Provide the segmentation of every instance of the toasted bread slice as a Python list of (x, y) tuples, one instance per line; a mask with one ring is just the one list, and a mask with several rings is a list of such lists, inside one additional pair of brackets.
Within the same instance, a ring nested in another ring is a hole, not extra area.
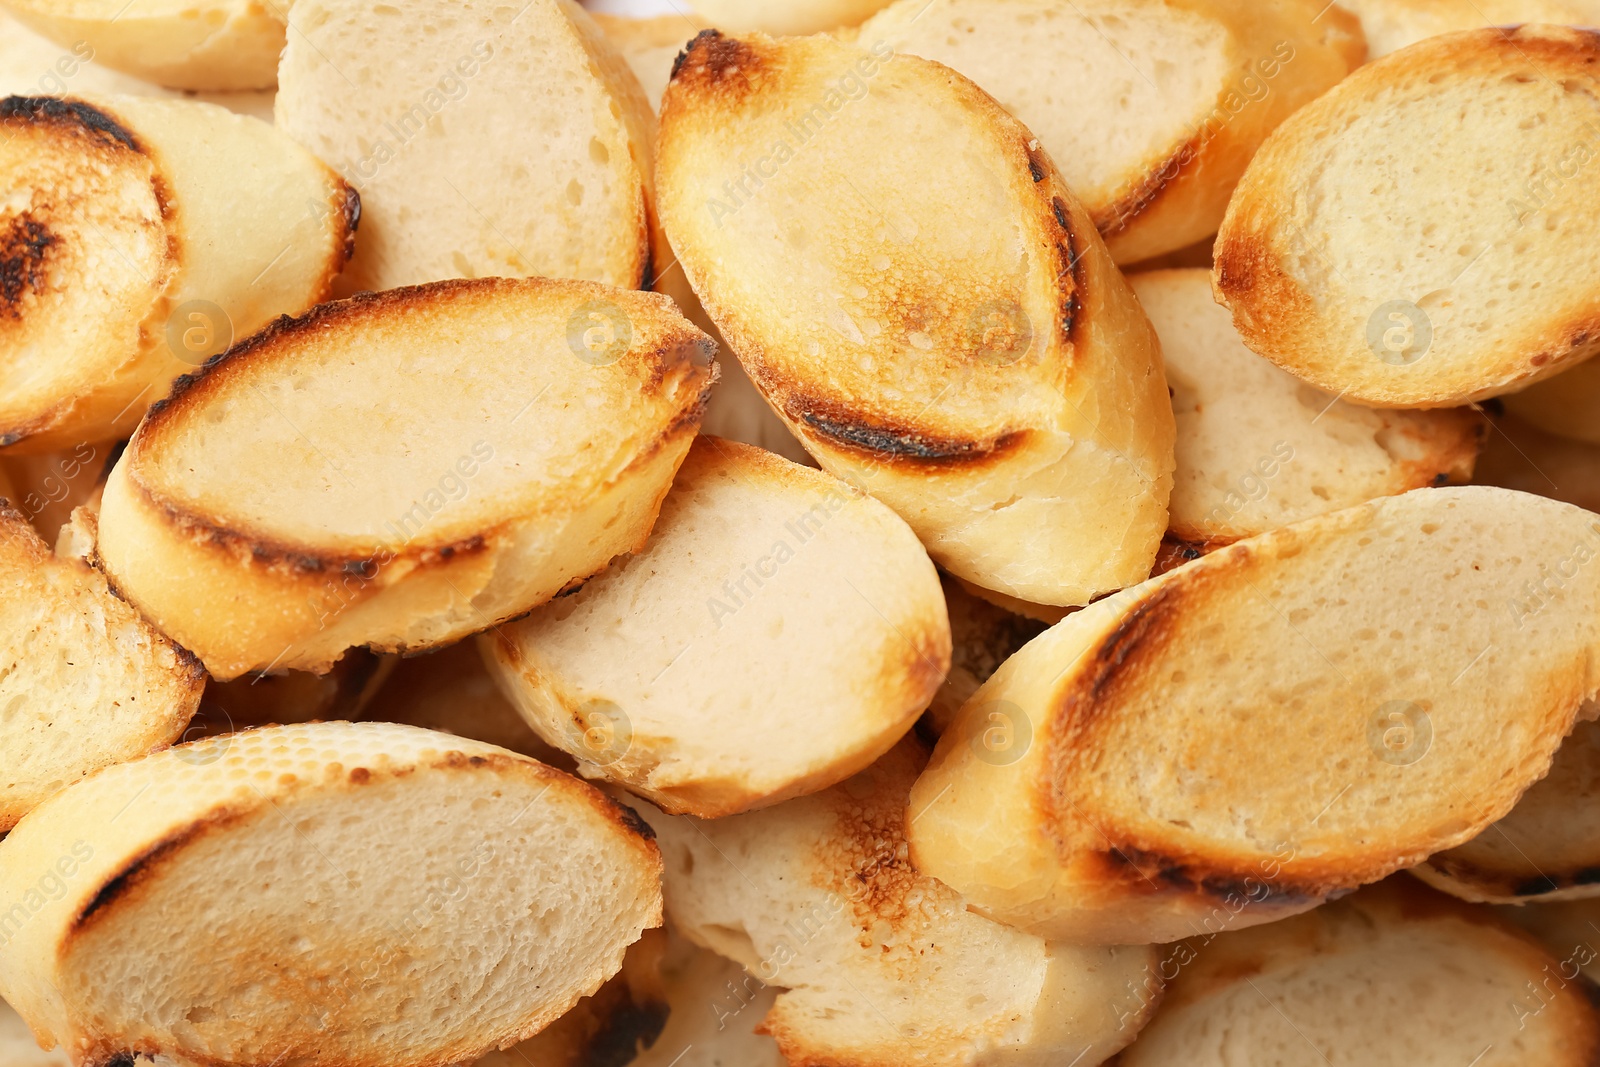
[(77, 507), (96, 502), (112, 462), (121, 449), (121, 442), (82, 442), (69, 449), (32, 455), (6, 455), (0, 458), (0, 465), (5, 468), (9, 489), (2, 493), (34, 526), (41, 538), (52, 545)]
[(178, 738), (199, 704), (205, 678), (195, 658), (163, 637), (108, 588), (105, 577), (82, 560), (55, 557), (21, 514), (0, 500), (0, 602), (5, 646), (0, 660), (0, 756), (0, 835), (48, 796), (103, 767), (139, 756)]
[(1430, 412), (1378, 410), (1351, 404), (1307, 385), (1252, 352), (1241, 343), (1227, 311), (1214, 302), (1207, 271), (1177, 270), (1131, 276), (1130, 282), (1159, 333), (1177, 421), (1177, 464), (1168, 530), (1180, 540), (1216, 544), (1250, 536), (1334, 510), (1421, 487), (1469, 480), (1478, 446), (1488, 427), (1482, 416), (1462, 408)]
[(16, 18), (65, 49), (89, 48), (99, 64), (174, 89), (213, 91), (264, 90), (275, 86), (278, 61), (285, 44), (287, 2), (267, 0), (5, 0), (5, 5)]
[(704, 20), (689, 13), (643, 18), (636, 18), (596, 13), (591, 15), (635, 74), (653, 111), (658, 111), (677, 56), (691, 39), (709, 26)]
[(1580, 723), (1559, 749), (1548, 774), (1529, 789), (1510, 812), (1471, 841), (1429, 858), (1411, 872), (1435, 888), (1472, 902), (1511, 903), (1533, 899), (1547, 901), (1600, 896), (1600, 723)]
[[(278, 126), (336, 168), (363, 196), (366, 215), (361, 242), (348, 273), (353, 285), (376, 290), (449, 278), (535, 275), (593, 280), (628, 288), (648, 287), (652, 276), (646, 189), (650, 173), (651, 109), (628, 66), (592, 20), (572, 0), (532, 0), (512, 11), (492, 0), (402, 0), (378, 6), (363, 0), (298, 0), (276, 105)], [(411, 50), (418, 39), (429, 43), (418, 62), (393, 63), (394, 49)]]
[(269, 126), (206, 104), (135, 97), (84, 98), (10, 97), (0, 103), (0, 185), (13, 191), (0, 210), (0, 243), (8, 252), (0, 300), (0, 445), (16, 451), (72, 450), (83, 443), (125, 437), (172, 381), (282, 313), (298, 313), (323, 298), (348, 255), (359, 211), (359, 199), (330, 170)]
[(1368, 44), (1368, 57), (1375, 59), (1430, 37), (1489, 26), (1508, 26), (1529, 23), (1545, 23), (1584, 26), (1600, 25), (1600, 4), (1592, 0), (1339, 0), (1340, 6), (1358, 16)]
[(714, 27), (731, 32), (759, 31), (772, 34), (807, 35), (856, 26), (887, 4), (890, 0), (787, 0), (779, 5), (766, 0), (691, 0), (691, 6)]
[(366, 707), (363, 717), (369, 721), (396, 722), (471, 738), (527, 755), (564, 770), (574, 770), (577, 764), (564, 752), (543, 742), (501, 692), (474, 643), (462, 642), (431, 654), (403, 659)]
[(1046, 936), (1097, 943), (1166, 942), (1193, 934), (1205, 918), (1226, 909), (1235, 928), (1282, 918), (1471, 839), (1500, 817), (1542, 776), (1584, 702), (1600, 694), (1600, 567), (1586, 566), (1534, 604), (1518, 591), (1574, 559), (1600, 554), (1600, 518), (1568, 505), (1492, 487), (1419, 490), (1320, 517), (1231, 545), (1074, 614), (1008, 660), (962, 710), (914, 792), (911, 846), (918, 867), (963, 893), (982, 913)]
[(1410, 1067), (1417, 1064), (1458, 1064), (1462, 1067), (1588, 1067), (1600, 1057), (1600, 1022), (1591, 998), (1600, 997), (1597, 989), (1528, 936), (1488, 910), (1470, 907), (1399, 878), (1310, 913), (1266, 927), (1186, 941), (1181, 969), (1155, 1019), (1119, 1060), (1120, 1067), (1267, 1067)]
[[(1358, 402), (1389, 407), (1446, 407), (1511, 392), (1600, 352), (1600, 295), (1577, 267), (1590, 245), (1600, 192), (1600, 169), (1584, 167), (1600, 85), (1600, 32), (1550, 26), (1524, 26), (1508, 31), (1488, 28), (1431, 38), (1364, 67), (1281, 126), (1254, 157), (1229, 206), (1215, 249), (1214, 285), (1248, 346), (1316, 387)], [(1427, 166), (1422, 155), (1397, 146), (1446, 145), (1472, 166)]]
[(1047, 623), (1006, 609), (980, 597), (956, 580), (945, 575), (942, 582), (949, 618), (952, 641), (951, 670), (928, 708), (925, 723), (936, 735), (944, 732), (959, 710), (1003, 662), (1046, 629)]
[(950, 630), (937, 573), (911, 530), (884, 505), (830, 476), (746, 445), (701, 436), (690, 450), (647, 547), (578, 591), (480, 638), (485, 657), (505, 693), (544, 740), (577, 758), (585, 774), (615, 781), (672, 812), (717, 818), (821, 790), (855, 774), (894, 745), (932, 700), (950, 667)]
[(298, 320), (282, 320), (181, 386), (144, 421), (110, 476), (102, 506), (100, 554), (120, 591), (223, 681), (268, 668), (325, 671), (349, 647), (420, 652), (517, 616), (603, 568), (613, 556), (640, 549), (698, 424), (713, 373), (710, 342), (659, 295), (566, 281), (483, 279), (401, 289), (323, 305)]
[(1592, 361), (1580, 364), (1555, 377), (1538, 383), (1523, 391), (1505, 396), (1503, 401), (1507, 410), (1536, 427), (1553, 434), (1594, 445), (1600, 445), (1600, 363)]
[(782, 988), (763, 1024), (790, 1063), (886, 1067), (903, 1064), (1044, 1067), (1097, 1064), (1129, 1042), (1147, 1017), (1149, 1003), (1135, 1003), (1130, 992), (1153, 968), (1154, 952), (1147, 948), (1078, 948), (1052, 943), (974, 915), (954, 891), (911, 867), (905, 852), (906, 795), (927, 754), (916, 741), (906, 740), (871, 768), (833, 789), (761, 812), (707, 822), (640, 808), (659, 834), (666, 866), (667, 908), (683, 934), (742, 964), (758, 982)]
[[(1014, 597), (1050, 605), (1073, 605), (1145, 577), (1164, 529), (1171, 474), (1172, 421), (1154, 333), (1086, 216), (1030, 133), (969, 81), (926, 59), (862, 51), (829, 38), (729, 38), (707, 30), (688, 51), (664, 97), (660, 149), (660, 209), (674, 248), (705, 306), (757, 386), (824, 468), (887, 502), (914, 528), (935, 560), (955, 575)], [(880, 150), (891, 130), (901, 151)]]
[(1232, 190), (1253, 153), (1279, 122), (1341, 80), (1365, 57), (1357, 19), (1323, 0), (1195, 0), (1177, 4), (1161, 0), (899, 0), (862, 25), (858, 40), (939, 61), (974, 80), (1035, 134), (1097, 225), (1117, 263), (1126, 264), (1176, 251), (1217, 232)]
[(1492, 428), (1475, 472), (1475, 481), (1479, 484), (1499, 486), (1565, 501), (1594, 512), (1600, 512), (1600, 447), (1547, 433), (1507, 414), (1490, 419)]
[(1561, 976), (1569, 981), (1579, 970), (1591, 981), (1600, 983), (1600, 899), (1591, 898), (1496, 907), (1494, 911), (1534, 935), (1562, 962)]
[[(635, 814), (576, 779), (500, 748), (419, 729), (385, 724), (330, 723), (267, 728), (181, 746), (103, 772), (42, 804), (0, 844), (0, 912), (13, 924), (0, 951), (0, 990), (44, 1042), (58, 1041), (79, 1063), (104, 1064), (163, 1053), (194, 1062), (439, 1065), (464, 1062), (537, 1033), (617, 971), (626, 947), (660, 920), (660, 854)], [(64, 892), (41, 894), (41, 888), (63, 882)]]

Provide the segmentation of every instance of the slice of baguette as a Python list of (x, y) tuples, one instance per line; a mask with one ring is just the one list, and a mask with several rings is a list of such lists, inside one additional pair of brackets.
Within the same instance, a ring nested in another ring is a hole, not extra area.
[(523, 613), (641, 546), (696, 429), (712, 377), (711, 344), (660, 296), (580, 282), (488, 279), (435, 283), (323, 305), (298, 320), (283, 320), (178, 387), (143, 423), (109, 478), (102, 509), (100, 550), (108, 572), (124, 595), (223, 681), (268, 668), (325, 671), (350, 647), (413, 652), (438, 647)]
[(712, 25), (730, 32), (760, 31), (772, 34), (803, 35), (820, 33), (855, 26), (886, 5), (890, 0), (786, 0), (782, 3), (773, 3), (768, 0), (690, 0), (692, 7)]
[(1040, 604), (1073, 605), (1145, 577), (1164, 529), (1171, 474), (1172, 420), (1154, 334), (1090, 222), (1030, 133), (973, 84), (927, 59), (862, 51), (829, 38), (731, 38), (707, 30), (689, 49), (664, 97), (660, 151), (661, 215), (691, 283), (753, 381), (825, 469), (877, 496), (905, 518), (944, 569), (985, 587)]
[(172, 381), (283, 313), (298, 313), (323, 298), (348, 256), (360, 208), (357, 196), (316, 159), (265, 124), (203, 103), (122, 96), (89, 98), (11, 97), (0, 103), (0, 185), (11, 192), (0, 208), (0, 246), (7, 250), (0, 308), (0, 444), (16, 451), (56, 451), (126, 436)]
[(1586, 565), (1530, 603), (1523, 587), (1600, 552), (1600, 517), (1557, 502), (1491, 487), (1420, 490), (1323, 516), (1228, 546), (1072, 615), (1008, 660), (963, 709), (913, 793), (912, 853), (918, 868), (954, 887), (984, 914), (1045, 936), (1095, 943), (1167, 942), (1192, 934), (1217, 915), (1237, 929), (1284, 917), (1470, 840), (1510, 810), (1520, 795), (1544, 774), (1584, 702), (1600, 694), (1600, 565)]
[(942, 583), (949, 618), (952, 641), (951, 670), (928, 707), (924, 722), (936, 736), (944, 732), (961, 708), (1002, 663), (1047, 628), (1047, 623), (1010, 611), (977, 595), (958, 581), (944, 575)]
[[(1434, 37), (1363, 67), (1279, 128), (1252, 160), (1232, 199), (1215, 248), (1214, 285), (1248, 346), (1318, 388), (1364, 404), (1393, 407), (1449, 406), (1511, 392), (1600, 352), (1600, 296), (1579, 268), (1593, 232), (1600, 168), (1589, 167), (1597, 130), (1593, 100), (1600, 91), (1600, 32), (1550, 26), (1523, 26), (1513, 30), (1485, 29)], [(1442, 145), (1443, 156), (1424, 158), (1429, 145)]]
[(1592, 1000), (1600, 991), (1524, 933), (1486, 909), (1470, 907), (1401, 879), (1394, 879), (1308, 914), (1269, 926), (1187, 942), (1182, 967), (1154, 1021), (1118, 1061), (1121, 1067), (1301, 1067), (1411, 1067), (1420, 1063), (1469, 1067), (1586, 1067), (1600, 1060), (1600, 1022)]
[(1377, 410), (1352, 404), (1315, 389), (1259, 357), (1242, 344), (1226, 310), (1214, 302), (1207, 271), (1177, 270), (1131, 276), (1130, 282), (1159, 334), (1177, 422), (1177, 464), (1168, 530), (1180, 540), (1216, 544), (1250, 536), (1334, 510), (1421, 487), (1468, 480), (1487, 423), (1479, 414), (1465, 409), (1428, 412)]
[(16, 18), (65, 49), (89, 48), (99, 63), (145, 80), (174, 89), (220, 91), (271, 89), (276, 83), (277, 64), (285, 43), (287, 17), (283, 0), (5, 0), (5, 5)]
[(1090, 214), (1119, 265), (1177, 251), (1216, 232), (1234, 186), (1252, 155), (1269, 133), (1288, 116), (1341, 80), (1365, 57), (1357, 19), (1325, 0), (1195, 0), (1177, 4), (1162, 0), (898, 0), (860, 27), (859, 40), (939, 61), (974, 80), (1033, 132)]
[(1129, 1042), (1147, 1018), (1151, 1002), (1131, 995), (1153, 972), (1154, 952), (1148, 948), (1078, 948), (1052, 943), (982, 918), (967, 909), (958, 894), (912, 867), (905, 851), (906, 795), (927, 753), (909, 739), (860, 775), (828, 791), (756, 813), (708, 822), (641, 809), (660, 835), (666, 869), (667, 908), (683, 934), (742, 964), (758, 982), (781, 989), (761, 1028), (774, 1037), (788, 1063), (888, 1067), (912, 1063), (932, 1067), (1092, 1067)]
[(1600, 512), (1600, 447), (1547, 433), (1507, 414), (1492, 419), (1492, 427), (1475, 473), (1476, 484), (1493, 485), (1562, 500), (1594, 512)]
[(1508, 411), (1542, 430), (1591, 445), (1600, 445), (1600, 361), (1580, 364), (1554, 377), (1536, 384), (1525, 390), (1505, 396), (1503, 401)]
[(1600, 896), (1600, 724), (1588, 722), (1579, 724), (1558, 750), (1548, 774), (1524, 793), (1513, 809), (1468, 843), (1434, 855), (1411, 872), (1435, 888), (1472, 902), (1511, 903), (1533, 899), (1549, 901)]
[(578, 780), (503, 749), (419, 729), (385, 724), (332, 723), (268, 728), (186, 745), (107, 770), (42, 804), (0, 844), (0, 913), (8, 924), (0, 951), (0, 990), (44, 1042), (58, 1041), (80, 1064), (103, 1065), (161, 1053), (205, 1064), (329, 1063), (421, 1067), (466, 1062), (542, 1030), (618, 970), (625, 947), (660, 920), (660, 854), (636, 815)]
[(481, 637), (481, 648), (503, 691), (545, 741), (573, 755), (586, 775), (607, 778), (673, 812), (718, 818), (821, 790), (855, 774), (894, 745), (931, 701), (950, 668), (951, 634), (937, 573), (910, 529), (884, 505), (836, 479), (747, 445), (701, 436), (689, 452), (647, 547), (574, 593)]
[[(348, 274), (354, 286), (377, 290), (449, 278), (535, 275), (593, 280), (629, 288), (648, 287), (652, 276), (646, 189), (649, 182), (652, 115), (635, 77), (589, 16), (570, 0), (530, 0), (513, 9), (492, 0), (401, 0), (377, 6), (364, 0), (299, 0), (281, 70), (276, 119), (279, 127), (337, 169), (361, 192), (367, 212), (361, 242)], [(414, 61), (394, 62), (395, 54), (414, 56)]]
[(1489, 26), (1508, 26), (1526, 23), (1544, 23), (1589, 26), (1600, 25), (1600, 4), (1592, 0), (1339, 0), (1340, 6), (1358, 16), (1368, 44), (1368, 57), (1375, 59), (1430, 37)]
[(691, 39), (709, 26), (704, 20), (689, 13), (659, 16), (651, 18), (635, 18), (594, 12), (592, 17), (627, 63), (638, 80), (653, 111), (658, 111), (677, 56)]
[(177, 739), (200, 703), (205, 678), (195, 658), (159, 634), (109, 588), (103, 575), (82, 560), (56, 557), (19, 512), (0, 499), (0, 630), (5, 644), (0, 661), (0, 745), (0, 835), (50, 795), (105, 766), (140, 756)]

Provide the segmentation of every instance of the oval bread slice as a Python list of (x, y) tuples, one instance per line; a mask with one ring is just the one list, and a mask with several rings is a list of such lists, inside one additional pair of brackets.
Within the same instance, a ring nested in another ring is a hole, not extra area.
[(1592, 0), (1339, 0), (1340, 6), (1358, 16), (1367, 41), (1369, 58), (1375, 59), (1430, 37), (1491, 26), (1510, 26), (1528, 23), (1542, 23), (1590, 26), (1600, 25), (1600, 4)]
[(861, 26), (858, 39), (943, 63), (975, 81), (1035, 134), (1093, 220), (1119, 265), (1179, 250), (1216, 233), (1234, 185), (1263, 139), (1290, 114), (1341, 80), (1365, 56), (1356, 19), (1325, 0), (1201, 0), (1183, 3), (1143, 0), (899, 0)]
[[(1600, 297), (1580, 267), (1592, 239), (1600, 169), (1589, 165), (1597, 152), (1600, 32), (1551, 26), (1523, 26), (1509, 32), (1488, 28), (1432, 38), (1365, 66), (1284, 123), (1253, 158), (1228, 208), (1215, 249), (1214, 285), (1248, 346), (1321, 390), (1363, 403), (1390, 407), (1446, 407), (1511, 392), (1600, 352)], [(1472, 166), (1434, 165), (1428, 145), (1445, 145)]]
[(1600, 1054), (1600, 1024), (1592, 1000), (1600, 991), (1527, 935), (1485, 909), (1470, 907), (1399, 878), (1310, 913), (1265, 927), (1184, 942), (1180, 971), (1155, 1019), (1118, 1061), (1120, 1067), (1232, 1067), (1237, 1064), (1339, 1067), (1410, 1067), (1417, 1064), (1458, 1064), (1464, 1067), (1588, 1067)]
[(1155, 955), (1150, 948), (1078, 948), (1051, 943), (969, 912), (956, 892), (912, 868), (905, 849), (906, 796), (927, 752), (909, 739), (861, 774), (830, 790), (755, 813), (707, 822), (641, 809), (659, 833), (666, 867), (666, 900), (672, 919), (685, 935), (740, 963), (759, 982), (782, 989), (763, 1023), (789, 1063), (892, 1067), (908, 1063), (982, 1067), (1055, 1067), (1097, 1064), (1133, 1039), (1151, 1007), (1132, 992), (1153, 969)]
[(0, 499), (0, 631), (4, 644), (0, 657), (0, 741), (0, 835), (48, 796), (105, 766), (137, 757), (177, 739), (199, 706), (205, 678), (195, 658), (163, 637), (107, 586), (105, 576), (81, 560), (56, 557), (21, 515)]
[[(1526, 900), (1550, 901), (1600, 896), (1600, 724), (1586, 722), (1578, 725), (1558, 750), (1548, 774), (1524, 793), (1514, 809), (1469, 842), (1433, 856), (1411, 872), (1431, 886), (1472, 902), (1514, 903)], [(1599, 545), (1586, 563), (1600, 555)], [(1558, 574), (1552, 574), (1551, 581), (1566, 581)]]
[(1419, 490), (1320, 517), (1237, 543), (1078, 612), (1015, 654), (965, 706), (913, 793), (912, 850), (918, 868), (952, 886), (982, 913), (1046, 936), (1096, 943), (1166, 942), (1190, 935), (1203, 918), (1225, 907), (1237, 928), (1282, 918), (1476, 837), (1542, 776), (1584, 702), (1600, 694), (1600, 565), (1581, 566), (1533, 611), (1514, 611), (1506, 593), (1600, 550), (1600, 517), (1557, 502), (1491, 487)]
[[(662, 219), (694, 289), (756, 385), (825, 469), (880, 498), (911, 525), (940, 566), (983, 587), (1044, 605), (1076, 605), (1146, 576), (1165, 527), (1171, 470), (1172, 418), (1154, 334), (1087, 217), (1030, 133), (969, 81), (926, 59), (857, 49), (828, 38), (730, 38), (708, 30), (690, 47), (664, 97), (659, 170)], [(902, 150), (881, 151), (890, 136)]]
[(1129, 280), (1162, 340), (1163, 356), (1177, 422), (1177, 463), (1169, 524), (1171, 535), (1188, 542), (1225, 543), (1379, 497), (1470, 478), (1478, 445), (1489, 426), (1483, 417), (1466, 409), (1423, 412), (1370, 409), (1319, 391), (1257, 356), (1241, 343), (1227, 311), (1214, 302), (1208, 272), (1196, 269), (1133, 274)]
[(67, 50), (88, 47), (97, 62), (156, 84), (176, 89), (210, 91), (258, 90), (274, 88), (279, 58), (285, 43), (288, 0), (7, 0), (6, 6), (14, 16)]
[(527, 611), (642, 544), (698, 423), (712, 375), (710, 341), (681, 317), (665, 297), (578, 282), (485, 279), (366, 294), (276, 324), (180, 387), (146, 419), (109, 478), (101, 513), (101, 555), (119, 590), (221, 680), (268, 669), (327, 670), (346, 648), (412, 652), (443, 645)]
[(196, 1063), (303, 1062), (400, 1066), (457, 1064), (534, 1034), (617, 971), (625, 948), (660, 919), (660, 854), (634, 813), (569, 776), (505, 750), (424, 730), (385, 724), (332, 723), (270, 728), (196, 742), (114, 768), (54, 797), (0, 843), (0, 912), (13, 924), (0, 951), (0, 990), (44, 1042), (57, 1041), (80, 1063), (103, 1064), (162, 1053)]
[(1551, 433), (1593, 445), (1600, 445), (1600, 362), (1589, 361), (1578, 365), (1552, 378), (1539, 382), (1527, 389), (1504, 397), (1505, 409), (1534, 426)]
[[(276, 103), (277, 126), (339, 171), (362, 194), (367, 213), (361, 241), (349, 271), (351, 285), (373, 291), (457, 277), (538, 276), (580, 278), (630, 288), (649, 287), (652, 274), (647, 198), (653, 118), (642, 90), (621, 56), (585, 12), (570, 0), (529, 0), (512, 10), (494, 0), (401, 0), (376, 6), (366, 0), (297, 0)], [(394, 62), (395, 54), (415, 55), (415, 62)]]
[(951, 667), (950, 629), (937, 573), (912, 532), (887, 507), (832, 477), (747, 445), (700, 436), (683, 464), (647, 547), (574, 593), (481, 637), (482, 650), (503, 691), (545, 741), (577, 757), (585, 774), (607, 777), (672, 812), (723, 817), (826, 788), (856, 773), (894, 745), (928, 705)]
[(0, 186), (12, 191), (0, 209), (0, 246), (6, 249), (0, 320), (0, 447), (49, 452), (126, 436), (172, 381), (283, 313), (298, 313), (324, 298), (349, 255), (360, 201), (328, 168), (262, 122), (197, 102), (121, 96), (77, 99), (10, 97), (0, 103)]
[(691, 0), (693, 9), (717, 28), (733, 32), (760, 31), (777, 35), (804, 35), (820, 33), (856, 25), (887, 4), (890, 0), (787, 0), (779, 5), (766, 0)]

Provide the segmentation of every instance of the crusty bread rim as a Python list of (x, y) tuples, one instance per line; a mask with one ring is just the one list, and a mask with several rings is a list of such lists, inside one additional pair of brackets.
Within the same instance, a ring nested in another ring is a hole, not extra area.
[[(1600, 864), (1550, 870), (1537, 868), (1530, 860), (1524, 873), (1476, 866), (1469, 861), (1442, 852), (1410, 871), (1420, 880), (1455, 897), (1474, 902), (1503, 904), (1545, 902), (1600, 897)], [(1497, 832), (1492, 825), (1485, 833)]]

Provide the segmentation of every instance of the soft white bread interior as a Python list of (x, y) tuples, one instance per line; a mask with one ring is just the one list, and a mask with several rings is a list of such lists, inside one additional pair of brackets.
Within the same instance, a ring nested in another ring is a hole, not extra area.
[(285, 43), (287, 3), (283, 0), (5, 0), (5, 6), (16, 18), (65, 49), (89, 48), (98, 63), (147, 81), (175, 89), (211, 91), (265, 90), (275, 86), (278, 62)]
[(1531, 600), (1523, 590), (1579, 555), (1600, 551), (1600, 518), (1569, 505), (1491, 487), (1424, 489), (1325, 515), (1226, 547), (1074, 614), (1012, 656), (963, 709), (913, 793), (912, 851), (918, 868), (954, 887), (980, 912), (1047, 936), (1110, 944), (1177, 940), (1220, 912), (1236, 929), (1284, 917), (1471, 839), (1509, 811), (1526, 788), (1543, 776), (1584, 702), (1600, 692), (1600, 568), (1589, 566)]
[(1525, 390), (1507, 395), (1502, 399), (1507, 410), (1535, 427), (1551, 433), (1593, 445), (1600, 445), (1600, 362), (1590, 361), (1578, 365), (1554, 377), (1537, 383)]
[(950, 668), (950, 629), (937, 573), (912, 531), (886, 506), (831, 476), (745, 444), (698, 437), (678, 475), (647, 546), (571, 594), (481, 636), (481, 647), (502, 689), (543, 739), (576, 757), (584, 774), (611, 779), (673, 813), (721, 817), (826, 788), (856, 773), (894, 745), (929, 704)]
[(935, 1067), (1054, 1067), (1097, 1064), (1130, 1041), (1147, 1016), (1148, 1006), (1131, 995), (1151, 971), (1155, 954), (1148, 948), (1075, 948), (1043, 940), (973, 914), (954, 891), (911, 867), (906, 850), (907, 793), (927, 753), (909, 739), (863, 773), (827, 791), (755, 813), (707, 822), (641, 808), (661, 837), (669, 914), (685, 935), (742, 964), (758, 982), (781, 989), (763, 1024), (790, 1063), (883, 1067), (911, 1063)]
[(0, 835), (48, 796), (103, 767), (139, 756), (176, 740), (200, 703), (205, 676), (195, 658), (166, 639), (109, 588), (103, 575), (81, 560), (56, 557), (19, 512), (0, 500), (0, 709), (0, 767)]
[[(1600, 896), (1600, 723), (1580, 722), (1562, 744), (1547, 775), (1524, 793), (1514, 809), (1469, 842), (1433, 856), (1411, 872), (1437, 889), (1473, 902), (1512, 903), (1527, 899), (1547, 901)], [(1573, 569), (1600, 558), (1600, 544), (1581, 560), (1572, 560)], [(1551, 582), (1571, 580), (1552, 570)]]
[(1600, 446), (1550, 434), (1509, 415), (1500, 415), (1491, 420), (1492, 426), (1475, 471), (1474, 480), (1478, 484), (1499, 486), (1565, 501), (1594, 512), (1600, 512)]
[(887, 4), (890, 0), (786, 0), (782, 3), (773, 3), (768, 0), (691, 0), (691, 6), (710, 24), (720, 29), (733, 32), (758, 31), (774, 34), (801, 35), (814, 34), (857, 25)]
[(200, 102), (119, 96), (94, 98), (10, 97), (0, 103), (0, 186), (11, 191), (0, 207), (0, 245), (6, 249), (0, 298), (0, 445), (27, 451), (55, 451), (126, 436), (172, 381), (283, 313), (298, 313), (322, 299), (348, 257), (360, 211), (357, 195), (310, 154), (263, 123)]
[(47, 801), (0, 843), (0, 912), (13, 924), (0, 951), (0, 990), (44, 1042), (58, 1041), (78, 1063), (107, 1064), (162, 1053), (198, 1063), (319, 1063), (429, 1065), (460, 1063), (533, 1035), (615, 974), (627, 946), (660, 920), (660, 854), (638, 816), (576, 779), (507, 750), (396, 724), (329, 723), (268, 728), (184, 745), (103, 772)]
[(1129, 280), (1158, 333), (1177, 422), (1176, 468), (1169, 523), (1171, 535), (1195, 543), (1228, 542), (1373, 499), (1431, 485), (1467, 481), (1487, 422), (1469, 410), (1422, 412), (1372, 409), (1347, 402), (1312, 387), (1256, 355), (1241, 343), (1227, 311), (1214, 301), (1208, 272), (1193, 268), (1132, 275)]
[[(1021, 599), (1053, 605), (1075, 605), (1146, 576), (1164, 528), (1171, 475), (1172, 419), (1154, 333), (1085, 213), (1029, 132), (968, 80), (922, 58), (861, 50), (829, 38), (728, 37), (707, 30), (691, 46), (665, 94), (659, 155), (660, 211), (687, 277), (753, 381), (824, 468), (886, 502), (912, 526), (937, 562), (955, 575)], [(891, 135), (901, 150), (881, 151)]]
[(647, 18), (627, 17), (596, 12), (592, 16), (634, 73), (653, 111), (658, 111), (677, 56), (691, 39), (709, 26), (704, 20), (688, 12)]
[(1376, 59), (1427, 38), (1458, 31), (1533, 23), (1567, 24), (1581, 26), (1600, 26), (1600, 4), (1593, 0), (1339, 0), (1340, 6), (1358, 16), (1367, 41), (1369, 58)]
[(119, 590), (221, 680), (268, 669), (326, 670), (349, 647), (412, 652), (443, 645), (529, 610), (643, 543), (698, 424), (713, 373), (710, 342), (662, 296), (574, 281), (482, 279), (364, 294), (276, 324), (181, 386), (146, 419), (112, 472), (102, 506), (100, 555)]
[[(590, 17), (571, 0), (532, 0), (513, 10), (493, 0), (399, 0), (377, 6), (364, 0), (298, 0), (281, 70), (276, 124), (335, 168), (362, 194), (366, 212), (361, 240), (348, 274), (352, 286), (378, 290), (448, 278), (533, 275), (587, 279), (630, 288), (648, 287), (652, 273), (646, 189), (650, 174), (651, 111), (636, 78)], [(396, 54), (416, 56), (415, 62), (394, 62)]]
[[(1393, 407), (1449, 406), (1511, 392), (1600, 352), (1600, 298), (1583, 266), (1600, 201), (1600, 168), (1588, 167), (1600, 78), (1600, 32), (1552, 26), (1522, 26), (1509, 31), (1488, 28), (1431, 38), (1369, 64), (1290, 118), (1261, 146), (1237, 188), (1215, 246), (1215, 287), (1248, 346), (1320, 389), (1361, 403)], [(1423, 145), (1441, 145), (1444, 156), (1427, 159)]]
[(1182, 249), (1216, 232), (1231, 192), (1260, 142), (1286, 117), (1345, 77), (1365, 56), (1355, 18), (1324, 0), (1190, 0), (898, 0), (859, 28), (862, 45), (879, 43), (943, 63), (975, 81), (1035, 134), (1099, 229), (1118, 263), (1130, 263)]
[(923, 723), (937, 735), (943, 733), (960, 709), (1003, 662), (1047, 628), (1047, 623), (1009, 610), (977, 595), (957, 580), (943, 575), (942, 582), (949, 619), (952, 643), (951, 670), (929, 705)]
[(1599, 991), (1525, 933), (1485, 909), (1471, 907), (1402, 879), (1395, 879), (1282, 923), (1185, 942), (1189, 952), (1154, 1021), (1118, 1061), (1120, 1067), (1236, 1067), (1243, 1064), (1289, 1067), (1411, 1067), (1418, 1064), (1456, 1064), (1474, 1067), (1589, 1067), (1600, 1054), (1600, 1023), (1591, 998)]

